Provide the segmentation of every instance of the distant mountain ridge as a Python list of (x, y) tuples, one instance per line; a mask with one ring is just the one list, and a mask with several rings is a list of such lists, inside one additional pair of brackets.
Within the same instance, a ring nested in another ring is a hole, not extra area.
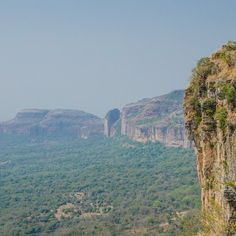
[(55, 138), (60, 137), (71, 137), (86, 138), (103, 134), (110, 138), (119, 135), (124, 135), (133, 140), (144, 143), (149, 141), (156, 142), (160, 142), (168, 146), (192, 147), (185, 133), (182, 104), (183, 104), (184, 90), (178, 90), (161, 96), (150, 98), (146, 98), (136, 102), (125, 105), (121, 111), (118, 109), (113, 109), (108, 112), (104, 119), (102, 119), (94, 115), (79, 110), (57, 109), (53, 110), (37, 109), (26, 109), (17, 113), (14, 119), (0, 123), (0, 136), (11, 135), (17, 136), (18, 135), (35, 138), (40, 137), (40, 138), (51, 137)]
[(49, 137), (68, 136), (86, 138), (95, 135), (103, 133), (103, 124), (102, 119), (94, 115), (77, 110), (58, 109), (54, 110), (32, 109), (26, 109), (17, 113), (14, 119), (4, 122), (0, 123), (0, 133), (10, 135), (21, 135), (35, 137)]

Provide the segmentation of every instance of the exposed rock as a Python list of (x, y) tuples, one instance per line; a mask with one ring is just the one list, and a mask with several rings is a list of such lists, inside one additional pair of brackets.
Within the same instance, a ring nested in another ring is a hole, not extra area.
[(130, 139), (145, 143), (149, 141), (153, 141), (154, 142), (158, 141), (168, 146), (174, 146), (191, 147), (191, 143), (188, 139), (185, 130), (184, 123), (182, 106), (184, 94), (184, 91), (180, 90), (165, 95), (149, 99), (144, 99), (135, 103), (129, 104), (124, 107), (122, 111), (121, 120), (121, 132), (123, 135), (127, 135)]
[(120, 110), (118, 109), (114, 109), (110, 111), (109, 111), (105, 117), (104, 120), (104, 135), (108, 137), (113, 137), (116, 133), (117, 129), (116, 131), (116, 125), (118, 121), (119, 123), (120, 117)]
[(76, 137), (87, 138), (91, 136), (101, 134), (103, 130), (103, 125), (102, 120), (94, 115), (86, 113), (82, 111), (74, 110), (60, 110), (62, 109), (52, 110), (27, 109), (19, 112), (14, 119), (0, 124), (1, 129), (0, 130), (1, 134), (14, 135), (23, 135), (33, 137), (65, 137), (69, 136), (72, 137)]
[(194, 140), (197, 152), (198, 174), (202, 191), (202, 207), (205, 214), (205, 231), (202, 235), (235, 235), (236, 231), (236, 42), (230, 42), (210, 57), (201, 59), (193, 71), (192, 80), (185, 94), (185, 122), (190, 136)]

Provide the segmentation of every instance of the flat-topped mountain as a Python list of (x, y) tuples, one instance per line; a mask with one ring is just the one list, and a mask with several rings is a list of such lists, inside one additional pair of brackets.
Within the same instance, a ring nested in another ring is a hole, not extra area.
[(69, 136), (76, 137), (87, 138), (91, 136), (101, 134), (103, 129), (103, 124), (101, 119), (94, 115), (77, 110), (68, 110), (60, 109), (52, 110), (30, 109), (26, 109), (18, 112), (15, 118), (9, 121), (3, 122), (0, 125), (0, 133), (10, 135), (23, 135), (35, 137), (45, 137)]

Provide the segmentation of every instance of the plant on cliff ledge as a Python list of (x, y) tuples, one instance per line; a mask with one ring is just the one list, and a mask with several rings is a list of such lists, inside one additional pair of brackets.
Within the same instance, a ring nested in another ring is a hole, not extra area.
[(235, 87), (234, 89), (233, 85), (229, 84), (226, 84), (223, 89), (225, 93), (225, 96), (228, 102), (229, 103), (233, 103), (235, 100)]
[(191, 106), (190, 110), (191, 108), (194, 112), (193, 117), (193, 119), (195, 122), (197, 128), (200, 123), (201, 123), (202, 119), (201, 109), (201, 105), (199, 101), (196, 97), (192, 97), (190, 101), (190, 108)]
[(235, 50), (236, 50), (236, 41), (230, 41), (225, 45), (222, 47), (228, 51)]
[(233, 85), (228, 83), (226, 83), (222, 81), (218, 82), (215, 86), (215, 87), (217, 90), (217, 96), (219, 100), (222, 100), (227, 99), (228, 103), (232, 103), (234, 101), (235, 97), (235, 89)]
[(192, 78), (195, 79), (206, 79), (209, 75), (214, 73), (215, 64), (207, 57), (200, 59), (197, 64), (197, 66), (193, 69), (192, 74)]
[(226, 128), (228, 113), (225, 107), (221, 107), (217, 109), (215, 115), (215, 121), (216, 119), (219, 123), (219, 127), (223, 130)]
[(214, 99), (205, 99), (202, 104), (202, 112), (207, 116), (212, 117), (214, 114), (216, 110), (216, 103)]
[(215, 59), (219, 59), (225, 63), (230, 67), (234, 66), (235, 64), (235, 60), (236, 42), (234, 41), (230, 41), (225, 45), (223, 46), (221, 50), (214, 54), (213, 57)]

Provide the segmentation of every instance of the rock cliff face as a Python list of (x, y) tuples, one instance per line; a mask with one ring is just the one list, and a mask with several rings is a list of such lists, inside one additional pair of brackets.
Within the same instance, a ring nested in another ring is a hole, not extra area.
[(103, 124), (101, 119), (91, 114), (86, 113), (82, 111), (74, 110), (49, 110), (30, 109), (26, 110), (23, 110), (18, 113), (15, 118), (9, 121), (0, 124), (0, 134), (4, 135), (21, 135), (33, 137), (76, 137), (87, 138), (91, 136), (101, 134), (103, 131)]
[(130, 139), (145, 143), (149, 141), (153, 141), (154, 142), (158, 141), (168, 146), (174, 146), (191, 147), (191, 143), (188, 139), (185, 130), (183, 116), (182, 104), (184, 95), (184, 91), (180, 90), (166, 95), (153, 98), (149, 99), (144, 99), (136, 103), (129, 104), (124, 107), (122, 111), (121, 120), (121, 132), (123, 135), (127, 135)]
[(113, 137), (116, 133), (116, 128), (115, 128), (120, 119), (120, 110), (118, 109), (114, 109), (110, 111), (109, 111), (105, 117), (104, 120), (104, 135), (107, 137)]
[(201, 59), (193, 71), (191, 83), (186, 91), (184, 105), (186, 126), (189, 132), (190, 137), (194, 140), (197, 152), (198, 173), (202, 191), (202, 206), (204, 214), (204, 229), (202, 235), (236, 235), (236, 42), (230, 42), (208, 58)]

